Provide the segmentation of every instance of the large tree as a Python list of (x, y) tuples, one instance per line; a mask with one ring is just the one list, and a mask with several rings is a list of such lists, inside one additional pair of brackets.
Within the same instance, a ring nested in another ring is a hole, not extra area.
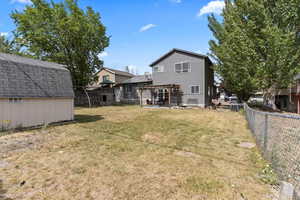
[[(282, 0), (277, 1), (269, 0), (257, 0), (253, 1), (243, 0), (233, 0), (235, 1), (226, 0), (226, 5), (223, 12), (223, 21), (219, 22), (214, 16), (209, 16), (209, 26), (215, 36), (215, 40), (210, 41), (212, 56), (216, 59), (217, 63), (216, 69), (223, 78), (226, 86), (233, 92), (237, 93), (241, 100), (247, 100), (251, 94), (258, 90), (268, 91), (271, 88), (281, 88), (286, 87), (293, 82), (293, 78), (299, 70), (300, 58), (300, 53), (298, 35), (299, 14), (298, 9), (290, 9), (291, 6)], [(297, 1), (299, 6), (299, 0), (293, 0), (294, 4)]]
[(10, 40), (5, 37), (7, 36), (1, 35), (0, 36), (0, 52), (5, 53), (17, 54), (21, 54), (20, 50), (20, 46), (17, 45), (14, 40)]
[(94, 80), (93, 74), (102, 67), (103, 63), (98, 56), (109, 44), (109, 37), (106, 36), (106, 29), (101, 20), (100, 14), (96, 12), (89, 6), (85, 11), (78, 7), (77, 0), (66, 0), (60, 3), (49, 2), (45, 0), (32, 0), (32, 4), (28, 5), (23, 11), (14, 11), (11, 15), (17, 27), (15, 31), (16, 41), (30, 53), (40, 59), (52, 61), (66, 65), (71, 72), (74, 86), (78, 89), (84, 87)]

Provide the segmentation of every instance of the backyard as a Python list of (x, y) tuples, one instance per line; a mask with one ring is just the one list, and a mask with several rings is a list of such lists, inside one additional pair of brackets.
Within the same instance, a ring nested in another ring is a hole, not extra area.
[(263, 200), (274, 199), (271, 184), (277, 182), (268, 166), (261, 157), (256, 147), (250, 148), (254, 141), (248, 128), (243, 114), (226, 111), (220, 111), (200, 109), (187, 109), (183, 110), (167, 109), (145, 109), (135, 106), (113, 106), (94, 108), (76, 108), (76, 122), (27, 131), (0, 136), (0, 199), (38, 199), (52, 200), (72, 199), (77, 200), (88, 199), (111, 200), (115, 199), (134, 200), (164, 200), (168, 199), (217, 200), (222, 199), (235, 200)]

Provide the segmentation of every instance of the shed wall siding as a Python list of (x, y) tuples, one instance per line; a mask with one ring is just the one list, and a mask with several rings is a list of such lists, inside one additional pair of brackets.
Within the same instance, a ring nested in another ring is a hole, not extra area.
[(10, 129), (24, 127), (28, 127), (46, 124), (55, 122), (73, 120), (74, 116), (73, 109), (73, 99), (23, 99), (19, 102), (10, 102), (9, 99), (0, 99), (0, 129)]

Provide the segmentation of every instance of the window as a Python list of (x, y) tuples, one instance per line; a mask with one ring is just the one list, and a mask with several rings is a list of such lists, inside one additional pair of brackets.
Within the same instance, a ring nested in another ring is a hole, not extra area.
[(189, 63), (185, 62), (187, 63), (182, 63), (182, 72), (189, 72), (190, 71), (190, 67)]
[(180, 64), (175, 64), (175, 72), (180, 73), (182, 70), (182, 65)]
[(179, 73), (186, 72), (190, 72), (191, 70), (190, 63), (188, 62), (184, 62), (180, 63), (176, 63), (175, 66), (175, 72)]
[(154, 68), (153, 66), (153, 71), (156, 72), (163, 72), (164, 70), (164, 66), (155, 66)]
[(200, 86), (191, 86), (191, 94), (200, 94)]
[(132, 87), (131, 85), (127, 85), (125, 88), (125, 90), (127, 93), (131, 93), (133, 88)]
[(103, 82), (105, 82), (109, 81), (109, 75), (104, 75), (103, 78)]

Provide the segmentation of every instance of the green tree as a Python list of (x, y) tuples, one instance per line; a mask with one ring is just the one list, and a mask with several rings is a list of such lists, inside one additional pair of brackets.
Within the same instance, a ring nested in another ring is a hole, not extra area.
[(106, 36), (106, 29), (101, 20), (100, 14), (94, 11), (91, 7), (87, 7), (86, 11), (82, 10), (78, 5), (76, 0), (66, 0), (60, 3), (56, 3), (53, 1), (48, 2), (45, 0), (32, 0), (32, 4), (27, 6), (22, 12), (14, 11), (11, 15), (17, 27), (15, 31), (16, 38), (16, 42), (26, 49), (30, 53), (39, 59), (52, 61), (66, 65), (71, 72), (74, 86), (78, 89), (87, 85), (95, 79), (94, 73), (102, 67), (103, 63), (98, 56), (109, 44), (109, 37)]
[[(294, 77), (299, 70), (299, 59), (300, 57), (298, 35), (299, 14), (298, 9), (290, 9), (288, 5), (285, 1), (259, 0), (252, 1), (240, 0), (231, 1), (227, 0), (225, 8), (223, 12), (223, 21), (219, 23), (214, 16), (209, 16), (209, 26), (215, 36), (215, 40), (210, 41), (210, 45), (212, 56), (216, 59), (217, 63), (216, 68), (219, 74), (223, 77), (225, 85), (233, 92), (237, 94), (242, 100), (247, 100), (252, 93), (258, 90), (268, 91), (271, 88), (281, 88), (289, 86), (293, 81)], [(293, 0), (294, 3), (299, 0)], [(284, 10), (288, 12), (281, 12)]]
[(9, 40), (4, 36), (0, 36), (0, 52), (4, 53), (17, 54), (21, 54), (20, 50), (20, 46), (16, 45), (14, 41), (15, 40)]

